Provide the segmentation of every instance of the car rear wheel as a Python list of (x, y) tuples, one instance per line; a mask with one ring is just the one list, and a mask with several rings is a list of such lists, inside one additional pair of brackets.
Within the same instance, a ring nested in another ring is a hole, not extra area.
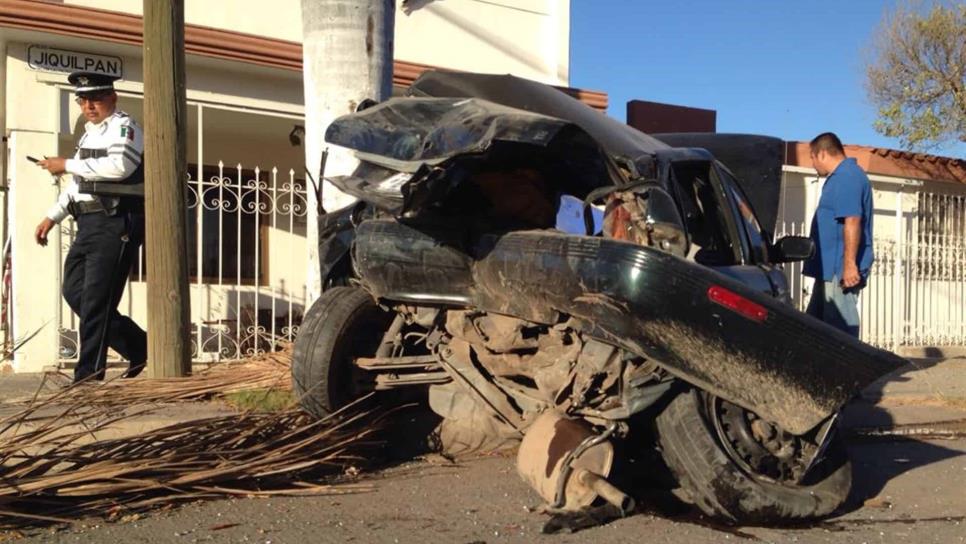
[(817, 446), (806, 439), (789, 434), (751, 412), (710, 395), (692, 390), (676, 396), (656, 419), (659, 446), (686, 499), (707, 514), (733, 522), (776, 522), (809, 519), (829, 515), (845, 502), (851, 486), (851, 464), (837, 433), (827, 434), (829, 442), (816, 456)]

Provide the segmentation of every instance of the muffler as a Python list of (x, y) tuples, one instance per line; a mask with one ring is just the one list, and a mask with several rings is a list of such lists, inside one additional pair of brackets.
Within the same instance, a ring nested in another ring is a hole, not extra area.
[(552, 509), (566, 511), (575, 511), (592, 505), (598, 497), (617, 507), (624, 515), (633, 511), (635, 504), (632, 498), (606, 480), (613, 466), (614, 454), (613, 445), (607, 440), (615, 430), (616, 424), (601, 434), (595, 434), (585, 422), (570, 419), (549, 410), (540, 415), (528, 429), (520, 445), (517, 462), (518, 472), (549, 504)]

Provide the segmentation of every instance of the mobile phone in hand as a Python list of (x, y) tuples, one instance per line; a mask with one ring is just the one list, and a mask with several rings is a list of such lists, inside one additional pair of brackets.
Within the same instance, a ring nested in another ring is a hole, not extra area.
[(38, 161), (40, 160), (31, 156), (27, 155), (26, 158), (29, 161), (36, 164), (36, 163), (40, 162)]

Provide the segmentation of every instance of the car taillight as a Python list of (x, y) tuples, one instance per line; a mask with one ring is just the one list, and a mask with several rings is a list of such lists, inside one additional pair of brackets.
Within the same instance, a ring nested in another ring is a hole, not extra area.
[(734, 311), (756, 322), (762, 322), (766, 320), (768, 316), (768, 312), (766, 308), (754, 302), (720, 286), (713, 285), (708, 289), (707, 293), (709, 300)]

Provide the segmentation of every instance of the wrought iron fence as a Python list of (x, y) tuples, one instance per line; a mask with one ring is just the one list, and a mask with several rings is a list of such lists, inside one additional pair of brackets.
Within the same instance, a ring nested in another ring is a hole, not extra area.
[[(307, 251), (305, 233), (307, 210), (307, 195), (304, 183), (294, 171), (247, 169), (240, 164), (229, 167), (220, 162), (216, 165), (191, 165), (186, 187), (192, 357), (195, 361), (209, 362), (240, 357), (278, 349), (281, 342), (294, 341), (306, 306), (305, 268)], [(120, 305), (120, 311), (132, 315), (143, 327), (146, 315), (146, 270), (142, 247)], [(75, 361), (78, 351), (76, 317), (64, 303), (59, 316), (62, 362)], [(76, 234), (74, 222), (68, 218), (61, 225), (61, 252), (65, 256)]]

